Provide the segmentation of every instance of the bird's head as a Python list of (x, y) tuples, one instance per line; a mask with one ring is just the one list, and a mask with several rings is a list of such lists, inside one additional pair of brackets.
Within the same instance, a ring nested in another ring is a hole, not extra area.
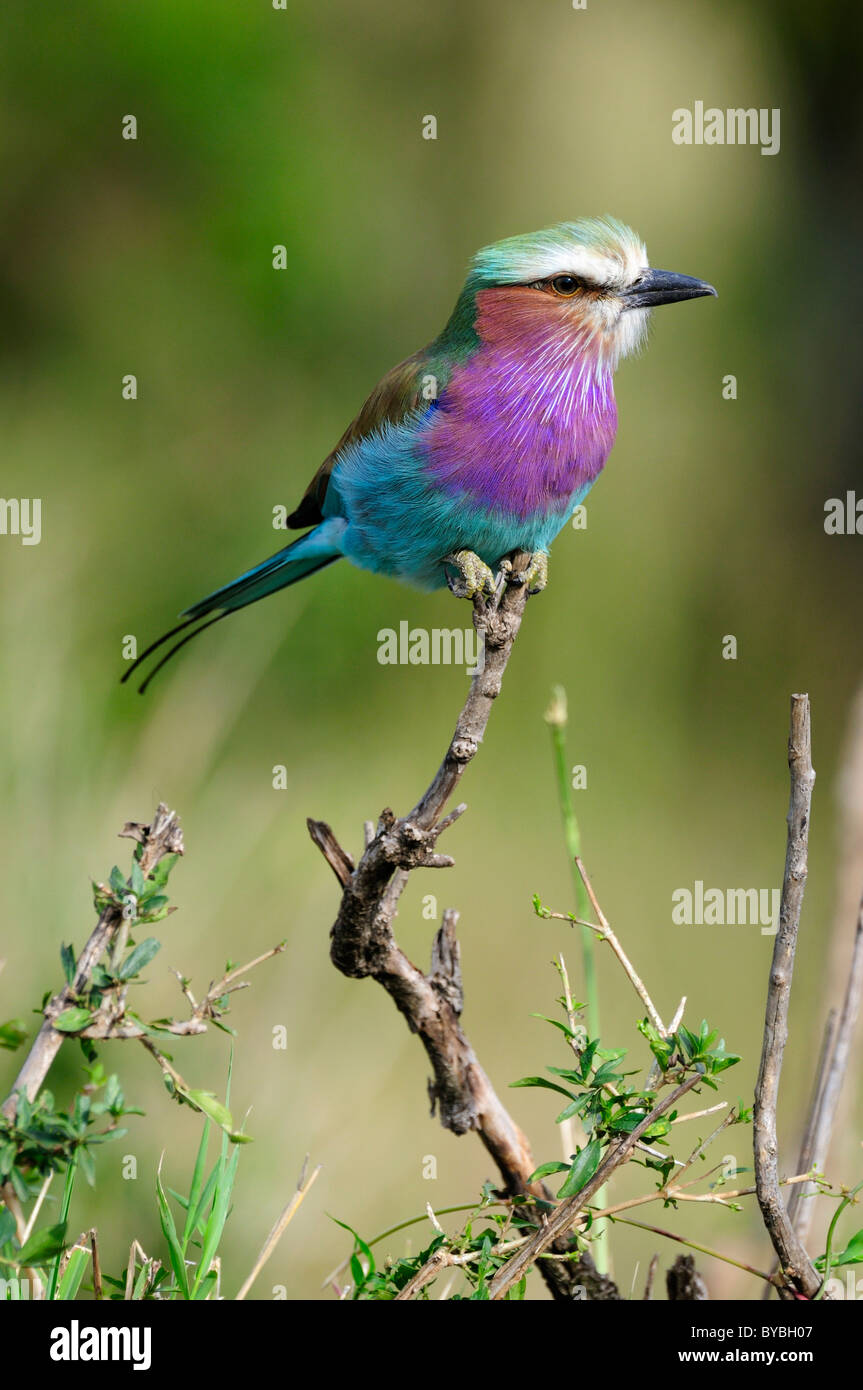
[(472, 327), (480, 339), (511, 343), (526, 334), (532, 339), (550, 336), (562, 344), (567, 343), (612, 370), (620, 358), (636, 350), (644, 341), (652, 307), (717, 293), (711, 285), (692, 277), (649, 267), (645, 246), (631, 229), (615, 219), (606, 217), (562, 223), (539, 232), (511, 237), (481, 249), (473, 259), (457, 313), (464, 326), (466, 309), (473, 313)]

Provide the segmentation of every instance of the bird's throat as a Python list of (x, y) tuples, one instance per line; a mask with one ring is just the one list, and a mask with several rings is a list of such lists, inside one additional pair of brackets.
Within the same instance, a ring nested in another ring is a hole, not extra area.
[(601, 470), (614, 441), (617, 420), (610, 363), (603, 358), (602, 345), (573, 312), (568, 315), (539, 295), (514, 288), (482, 291), (477, 297), (476, 330), (480, 346), (452, 374), (427, 435), (428, 467), (445, 488), (517, 516), (564, 511), (572, 497), (588, 488)]

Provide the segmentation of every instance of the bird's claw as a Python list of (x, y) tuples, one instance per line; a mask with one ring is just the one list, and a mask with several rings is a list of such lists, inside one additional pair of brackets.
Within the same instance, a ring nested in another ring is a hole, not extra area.
[(549, 563), (547, 551), (539, 551), (527, 556), (527, 567), (513, 574), (507, 581), (514, 587), (527, 587), (528, 596), (541, 592), (547, 585)]
[(549, 558), (546, 551), (537, 551), (531, 557), (530, 564), (524, 576), (524, 581), (528, 587), (528, 595), (540, 593), (548, 584)]
[(459, 598), (474, 599), (477, 595), (492, 598), (496, 595), (498, 582), (490, 568), (471, 550), (461, 550), (444, 557), (443, 564), (451, 566), (458, 570), (459, 578), (447, 574), (447, 583), (452, 593)]

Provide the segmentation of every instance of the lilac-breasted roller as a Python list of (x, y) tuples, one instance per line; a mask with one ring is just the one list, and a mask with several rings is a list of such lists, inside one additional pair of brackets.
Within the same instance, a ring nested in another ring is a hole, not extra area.
[(142, 685), (142, 690), (173, 653), (208, 625), (344, 557), (361, 567), (431, 589), (449, 582), (462, 595), (495, 588), (494, 572), (509, 553), (522, 550), (533, 556), (527, 579), (534, 589), (545, 586), (549, 547), (598, 477), (613, 445), (617, 419), (612, 376), (620, 360), (643, 344), (652, 307), (716, 293), (711, 285), (690, 276), (649, 268), (645, 246), (630, 228), (609, 217), (565, 223), (489, 245), (476, 254), (450, 319), (437, 338), (384, 376), (316, 474), (287, 523), (290, 528), (310, 528), (303, 536), (186, 610), (181, 623), (147, 649), (125, 675), (174, 635), (185, 632)]

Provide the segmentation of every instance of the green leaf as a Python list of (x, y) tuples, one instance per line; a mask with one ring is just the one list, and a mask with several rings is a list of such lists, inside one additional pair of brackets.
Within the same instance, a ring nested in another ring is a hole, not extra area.
[(184, 1093), (194, 1106), (214, 1120), (221, 1127), (225, 1130), (230, 1130), (233, 1124), (231, 1114), (227, 1107), (219, 1101), (213, 1093), (202, 1090), (190, 1090)]
[[(217, 1162), (214, 1166), (208, 1178), (197, 1204), (193, 1209), (193, 1219), (189, 1231), (189, 1240), (194, 1233), (203, 1235), (207, 1214), (210, 1209), (219, 1173), (219, 1163)], [(184, 1235), (184, 1248), (187, 1242)]]
[(539, 1087), (549, 1089), (559, 1093), (565, 1096), (569, 1099), (576, 1099), (571, 1092), (545, 1078), (535, 1076), (523, 1078), (510, 1084), (510, 1088), (527, 1087)]
[(536, 1012), (532, 1012), (530, 1016), (547, 1022), (560, 1031), (570, 1040), (579, 1035), (567, 1024)]
[(76, 962), (73, 947), (64, 943), (61, 946), (61, 963), (65, 979), (70, 986), (74, 979)]
[(17, 1257), (18, 1263), (23, 1266), (41, 1267), (64, 1250), (65, 1242), (66, 1224), (62, 1223), (44, 1229), (33, 1234), (21, 1249)]
[(11, 1019), (0, 1026), (0, 1048), (11, 1051), (16, 1050), (25, 1040), (28, 1034), (23, 1019)]
[(95, 1164), (92, 1156), (86, 1148), (82, 1147), (77, 1150), (77, 1164), (86, 1181), (92, 1189), (95, 1185)]
[(15, 1218), (5, 1205), (0, 1211), (0, 1250), (15, 1235), (16, 1227)]
[(185, 1254), (190, 1237), (193, 1233), (198, 1214), (198, 1209), (204, 1185), (204, 1178), (206, 1163), (206, 1158), (210, 1129), (209, 1121), (205, 1119), (195, 1163), (186, 1211), (186, 1219), (182, 1239), (182, 1249)]
[(592, 1079), (592, 1084), (596, 1086), (610, 1083), (614, 1081), (619, 1077), (616, 1069), (619, 1063), (619, 1059), (613, 1058), (603, 1062), (595, 1072)]
[(717, 1051), (710, 1055), (711, 1069), (714, 1074), (718, 1074), (732, 1066), (736, 1065), (740, 1060), (740, 1056), (733, 1054), (727, 1054)]
[[(831, 1267), (836, 1268), (847, 1265), (863, 1263), (863, 1229), (852, 1237), (843, 1251), (838, 1254), (831, 1256)], [(822, 1272), (826, 1265), (826, 1255), (821, 1255), (814, 1261), (815, 1267)]]
[(93, 1015), (90, 1010), (79, 1007), (70, 1007), (62, 1012), (53, 1023), (55, 1030), (65, 1033), (74, 1033), (83, 1029), (91, 1022)]
[(141, 916), (147, 920), (160, 920), (167, 915), (168, 897), (160, 894), (154, 894), (140, 901)]
[(557, 1194), (559, 1199), (572, 1196), (579, 1192), (590, 1180), (596, 1172), (599, 1166), (602, 1154), (602, 1147), (598, 1139), (592, 1139), (576, 1156), (572, 1164), (567, 1178)]
[(28, 1184), (16, 1165), (11, 1170), (10, 1175), (10, 1179), (15, 1194), (21, 1202), (29, 1202), (34, 1194), (31, 1193)]
[(145, 881), (140, 865), (137, 861), (133, 861), (130, 879), (131, 891), (136, 898), (140, 898), (145, 891)]
[(552, 1161), (541, 1165), (532, 1173), (528, 1179), (528, 1184), (532, 1184), (558, 1172), (567, 1171), (571, 1165), (564, 1162), (558, 1161)]
[(227, 1157), (228, 1135), (223, 1133), (222, 1151), (217, 1169), (216, 1191), (212, 1209), (208, 1218), (203, 1235), (201, 1258), (193, 1286), (193, 1297), (202, 1280), (209, 1274), (210, 1266), (218, 1248), (228, 1215), (240, 1150), (236, 1147), (229, 1160)]
[[(17, 1144), (13, 1141), (8, 1141), (0, 1150), (0, 1181), (6, 1181), (15, 1163), (17, 1156)], [(7, 1214), (5, 1208), (0, 1214), (0, 1225)], [(14, 1219), (10, 1217), (12, 1223), (14, 1231)]]
[(630, 1133), (638, 1127), (646, 1117), (647, 1112), (629, 1111), (624, 1114), (617, 1117), (609, 1122), (608, 1127), (611, 1131), (623, 1133)]
[(174, 1219), (161, 1180), (160, 1171), (156, 1173), (156, 1187), (161, 1227), (167, 1243), (172, 1271), (184, 1299), (189, 1300), (188, 1276), (183, 1253), (177, 1233)]
[(127, 889), (127, 879), (118, 866), (114, 866), (111, 871), (110, 878), (110, 886), (114, 893), (119, 897), (125, 896)]
[(163, 858), (149, 876), (148, 886), (162, 887), (166, 884), (172, 870), (179, 859), (179, 855), (175, 853), (167, 856)]
[(594, 1056), (598, 1047), (598, 1039), (593, 1039), (588, 1042), (580, 1055), (581, 1082), (586, 1082), (593, 1063)]
[[(141, 1301), (148, 1283), (148, 1264), (145, 1262), (136, 1276), (132, 1292), (132, 1299), (136, 1301)], [(163, 1272), (167, 1273), (163, 1268)]]
[(74, 1301), (77, 1296), (91, 1253), (77, 1246), (71, 1253), (65, 1269), (57, 1288), (56, 1298), (60, 1301)]
[[(360, 1287), (365, 1279), (375, 1274), (376, 1268), (374, 1256), (371, 1249), (368, 1245), (351, 1226), (331, 1216), (330, 1219), (353, 1236), (356, 1244), (356, 1252), (352, 1261), (353, 1265), (357, 1252), (366, 1259), (368, 1266), (367, 1270), (363, 1270), (361, 1266), (354, 1272), (354, 1283)], [(441, 1241), (438, 1240), (432, 1244), (436, 1247)], [(355, 1277), (358, 1272), (359, 1278)]]
[(591, 1099), (590, 1093), (586, 1093), (571, 1102), (556, 1118), (556, 1123), (561, 1123), (570, 1118), (578, 1114), (590, 1103)]
[(195, 1301), (206, 1301), (215, 1288), (217, 1280), (217, 1270), (211, 1270), (194, 1290), (191, 1297)]
[(128, 1133), (128, 1129), (121, 1127), (117, 1127), (102, 1131), (90, 1134), (87, 1139), (87, 1146), (101, 1144), (124, 1136)]
[(128, 981), (140, 972), (154, 957), (161, 948), (161, 942), (155, 938), (150, 937), (139, 943), (123, 961), (118, 970), (118, 978), (124, 981)]

